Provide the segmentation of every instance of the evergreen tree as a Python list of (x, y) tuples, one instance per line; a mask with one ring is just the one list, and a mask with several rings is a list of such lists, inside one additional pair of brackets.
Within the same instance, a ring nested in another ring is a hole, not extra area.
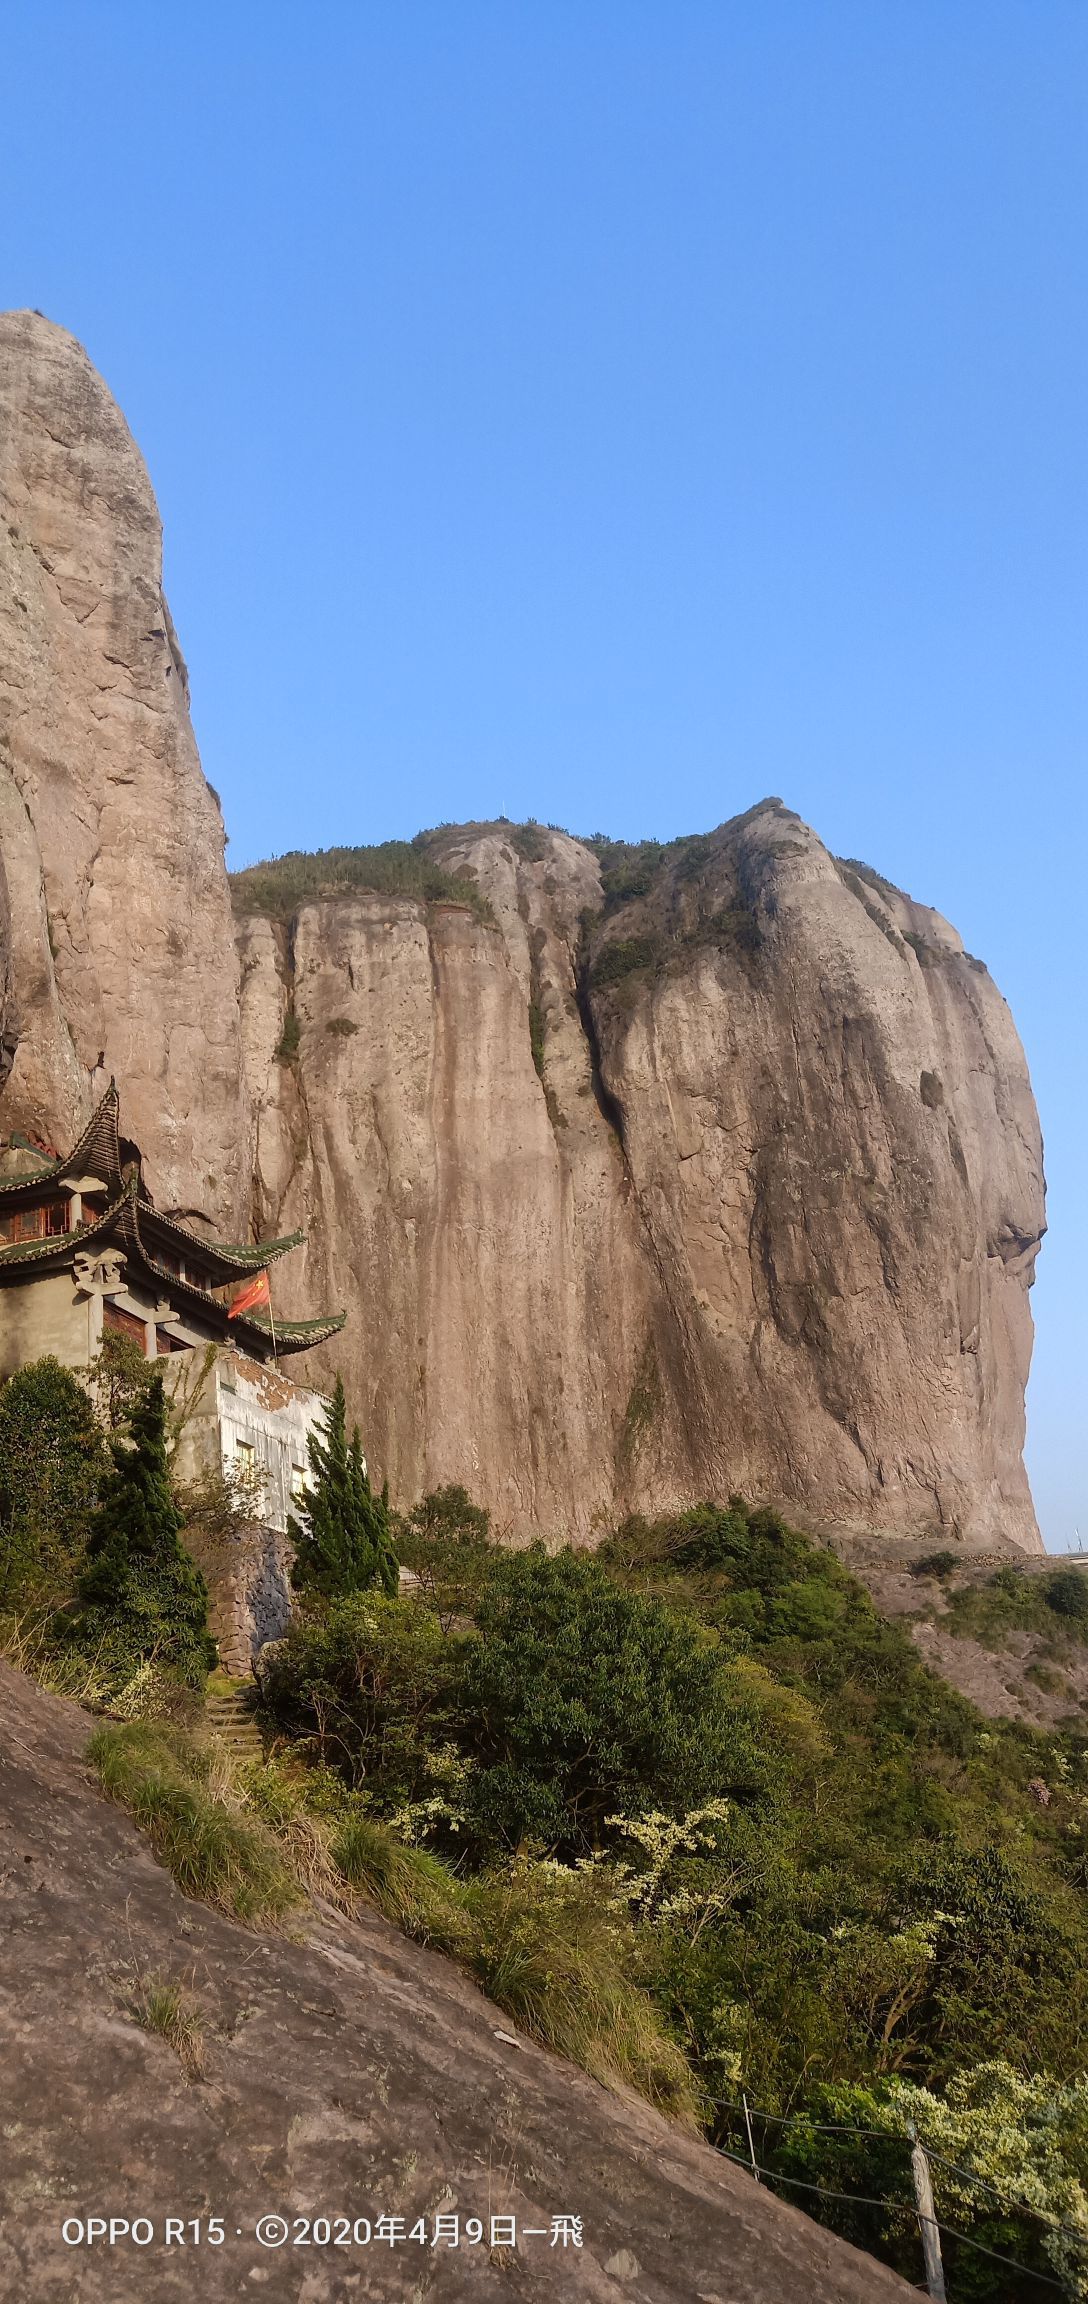
[(80, 1582), (81, 1612), (75, 1629), (81, 1645), (98, 1651), (106, 1669), (127, 1678), (141, 1662), (155, 1660), (196, 1686), (213, 1656), (207, 1632), (208, 1590), (202, 1575), (180, 1540), (182, 1520), (172, 1493), (167, 1462), (164, 1384), (161, 1370), (156, 1370), (130, 1412), (130, 1438), (109, 1443), (114, 1467), (105, 1482), (89, 1532), (86, 1567)]
[(387, 1487), (378, 1498), (373, 1495), (357, 1424), (349, 1442), (346, 1429), (346, 1404), (342, 1379), (338, 1379), (323, 1432), (308, 1435), (310, 1480), (300, 1500), (301, 1516), (289, 1518), (288, 1533), (296, 1554), (292, 1577), (296, 1589), (329, 1598), (379, 1585), (390, 1596), (398, 1589), (398, 1564), (391, 1537)]

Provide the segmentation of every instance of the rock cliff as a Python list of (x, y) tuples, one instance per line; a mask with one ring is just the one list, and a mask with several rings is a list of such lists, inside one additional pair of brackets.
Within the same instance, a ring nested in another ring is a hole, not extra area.
[(52, 1141), (71, 1140), (112, 1070), (125, 1084), (126, 1116), (135, 1136), (152, 1146), (164, 1197), (234, 1221), (244, 1201), (237, 1051), (236, 978), (219, 806), (201, 771), (190, 722), (185, 669), (161, 587), (161, 528), (150, 480), (121, 413), (78, 343), (35, 313), (0, 314), (0, 836), (16, 998), (6, 1029), (18, 1044), (5, 1098), (5, 1126), (28, 1126)]
[(98, 1049), (118, 1075), (159, 1196), (264, 1231), (304, 1226), (309, 1246), (276, 1276), (285, 1314), (346, 1304), (350, 1318), (337, 1352), (372, 1457), (400, 1501), (458, 1479), (491, 1505), (501, 1528), (589, 1537), (618, 1514), (739, 1488), (817, 1528), (1039, 1543), (1020, 1450), (1031, 1328), (1027, 1291), (1043, 1226), (1042, 1146), (1023, 1055), (1005, 1001), (947, 923), (862, 866), (838, 862), (787, 807), (770, 801), (703, 837), (634, 851), (502, 823), (429, 836), (430, 881), (417, 896), (368, 886), (365, 856), (338, 886), (291, 898), (288, 874), (239, 879), (234, 957), (219, 816), (192, 745), (180, 659), (160, 590), (158, 521), (143, 465), (107, 392), (74, 342), (31, 315), (0, 321), (0, 651), (0, 840), (6, 869), (18, 1045), (0, 1121), (64, 1131), (87, 1106)]

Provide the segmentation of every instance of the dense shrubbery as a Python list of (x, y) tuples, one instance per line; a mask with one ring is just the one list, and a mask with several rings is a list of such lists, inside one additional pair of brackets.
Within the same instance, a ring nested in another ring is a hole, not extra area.
[(467, 1645), (458, 1690), (460, 1739), (472, 1758), (465, 1793), (469, 1831), (485, 1850), (533, 1844), (567, 1860), (600, 1851), (614, 1840), (617, 1820), (663, 1804), (682, 1812), (716, 1793), (742, 1789), (746, 1797), (766, 1779), (751, 1719), (724, 1672), (720, 1645), (689, 1618), (622, 1589), (596, 1560), (566, 1551), (551, 1559), (540, 1548), (497, 1561), (475, 1611), (477, 1637)]
[(1005, 1646), (1011, 1633), (1028, 1632), (1040, 1639), (1045, 1650), (1058, 1657), (1067, 1652), (1069, 1642), (1088, 1642), (1088, 1568), (1071, 1567), (1043, 1573), (1026, 1573), (1011, 1564), (999, 1568), (981, 1584), (972, 1582), (952, 1592), (944, 1621), (950, 1630), (978, 1639), (982, 1644), (998, 1650)]
[[(364, 1598), (310, 1617), (278, 1651), (265, 1679), (269, 1709), (351, 1787), (356, 1875), (416, 1858), (458, 1860), (463, 1894), (516, 1875), (526, 1911), (559, 1876), (627, 1930), (629, 1968), (688, 2057), (712, 2135), (743, 2150), (740, 2091), (761, 2108), (760, 2148), (768, 2168), (834, 2189), (910, 2199), (903, 2124), (918, 2106), (973, 2102), (992, 2070), (1034, 2075), (1031, 2120), (1071, 2095), (1088, 2060), (1087, 1937), (1079, 1885), (1088, 1874), (1084, 1741), (989, 1722), (924, 1668), (904, 1631), (879, 1618), (867, 1594), (834, 1556), (738, 1498), (654, 1522), (629, 1520), (595, 1556), (501, 1553), (462, 1497), (447, 1494), (413, 1513), (407, 1546), (422, 1583), (411, 1599)], [(1000, 2200), (968, 2197), (938, 2168), (938, 2202), (948, 2221), (1036, 2266), (1052, 2262), (1010, 2169), (1035, 2149), (1027, 2130), (1008, 2150)], [(837, 2204), (826, 2211), (838, 2227), (918, 2277), (916, 2226), (909, 2216)], [(980, 2298), (1030, 2296), (1010, 2276), (964, 2254), (958, 2292)], [(1067, 2138), (1036, 2205), (1088, 2179), (1088, 2141)], [(835, 2104), (853, 2105), (847, 2124), (881, 2133), (835, 2139), (798, 2117), (835, 2124)], [(547, 1912), (532, 1923), (546, 1967)], [(1030, 2118), (1017, 2098), (1008, 2120)]]

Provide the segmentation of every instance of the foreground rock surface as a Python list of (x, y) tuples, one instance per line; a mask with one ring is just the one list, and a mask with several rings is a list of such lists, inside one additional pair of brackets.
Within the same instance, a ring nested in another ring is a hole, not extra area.
[(297, 1370), (320, 1383), (341, 1367), (374, 1464), (400, 1504), (459, 1480), (492, 1508), (500, 1533), (592, 1538), (629, 1508), (651, 1511), (738, 1489), (818, 1530), (1040, 1544), (1021, 1455), (1031, 1328), (1028, 1292), (1044, 1220), (1040, 1133), (1022, 1049), (1003, 998), (949, 924), (866, 869), (837, 861), (787, 807), (769, 802), (609, 889), (593, 849), (562, 833), (497, 825), (442, 832), (433, 859), (475, 882), (491, 910), (354, 891), (273, 918), (241, 908), (234, 945), (218, 813), (192, 744), (182, 666), (161, 592), (158, 518), (142, 461), (108, 392), (73, 339), (32, 314), (0, 319), (0, 1041), (0, 1129), (36, 1124), (62, 1138), (115, 1070), (158, 1197), (250, 1235), (304, 1227), (309, 1248), (276, 1272), (277, 1303), (288, 1316), (347, 1306), (345, 1336)]
[[(179, 1894), (126, 1817), (95, 1794), (81, 1765), (89, 1719), (0, 1665), (0, 2064), (4, 2077), (4, 2144), (0, 2167), (0, 2292), (33, 2304), (126, 2304), (127, 2299), (225, 2299), (247, 2294), (325, 2304), (372, 2297), (589, 2297), (611, 2304), (876, 2304), (912, 2293), (902, 2281), (757, 2187), (732, 2164), (629, 2099), (620, 2099), (522, 2039), (454, 1968), (372, 1917), (356, 1925), (329, 1914), (303, 1942), (251, 1934)], [(484, 2248), (262, 2249), (251, 2236), (258, 2216), (356, 2216), (515, 2215), (521, 2225), (549, 2228), (553, 2212), (584, 2217), (581, 2252), (526, 2238), (513, 2259)], [(59, 2238), (64, 2219), (94, 2213), (132, 2219), (223, 2215), (229, 2237), (221, 2249), (68, 2249)], [(136, 1977), (152, 1974), (186, 1983), (206, 2026), (206, 2078), (188, 2079), (173, 2050), (125, 2014)]]

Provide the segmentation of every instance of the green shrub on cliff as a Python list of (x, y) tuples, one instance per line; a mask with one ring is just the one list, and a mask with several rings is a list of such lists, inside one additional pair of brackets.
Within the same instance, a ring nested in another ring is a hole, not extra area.
[(433, 852), (429, 837), (422, 833), (410, 841), (392, 840), (369, 846), (335, 847), (310, 853), (294, 851), (230, 875), (232, 901), (239, 912), (265, 914), (275, 918), (289, 918), (303, 903), (368, 891), (430, 903), (446, 902), (462, 905), (490, 924), (494, 919), (492, 908), (473, 879), (447, 870)]
[(467, 1829), (486, 1850), (532, 1843), (570, 1860), (607, 1845), (616, 1819), (647, 1805), (689, 1808), (712, 1792), (761, 1784), (766, 1773), (736, 1691), (723, 1675), (720, 1646), (689, 1618), (621, 1589), (595, 1559), (567, 1551), (551, 1557), (540, 1547), (498, 1559), (476, 1610), (476, 1638), (466, 1649), (458, 1693), (462, 1742), (473, 1760), (466, 1788)]

